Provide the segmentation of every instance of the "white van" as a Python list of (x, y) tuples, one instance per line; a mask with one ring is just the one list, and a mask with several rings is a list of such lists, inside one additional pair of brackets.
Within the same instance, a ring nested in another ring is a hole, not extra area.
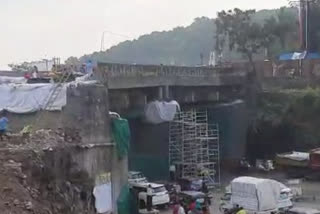
[(220, 210), (226, 212), (237, 204), (238, 205), (245, 208), (250, 214), (251, 212), (255, 213), (270, 213), (276, 211), (283, 211), (287, 210), (293, 206), (291, 199), (292, 193), (289, 188), (277, 181), (269, 179), (263, 179), (251, 177), (238, 177), (231, 182), (231, 186), (225, 194), (225, 196), (221, 198), (220, 206)]
[(170, 198), (168, 192), (163, 184), (149, 183), (134, 183), (131, 187), (139, 192), (138, 195), (139, 203), (143, 205), (141, 206), (145, 206), (147, 203), (147, 189), (149, 186), (150, 185), (153, 191), (152, 204), (152, 206), (168, 205), (170, 201)]

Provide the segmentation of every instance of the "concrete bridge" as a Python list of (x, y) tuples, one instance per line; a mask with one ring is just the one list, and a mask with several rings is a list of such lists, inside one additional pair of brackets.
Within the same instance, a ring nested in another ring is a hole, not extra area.
[(164, 66), (162, 65), (139, 65), (117, 64), (105, 63), (107, 64), (100, 64), (100, 69), (102, 69), (108, 73), (108, 79), (109, 89), (118, 89), (137, 88), (146, 87), (169, 86), (221, 86), (242, 84), (245, 79), (246, 71), (235, 70), (231, 67), (227, 68), (199, 67)]
[(181, 104), (193, 104), (206, 102), (227, 101), (242, 97), (245, 93), (243, 89), (247, 81), (247, 73), (245, 69), (236, 69), (232, 67), (227, 68), (199, 67), (166, 66), (162, 65), (135, 65), (121, 64), (105, 63), (99, 65), (99, 70), (106, 75), (108, 86), (111, 109), (120, 112), (125, 110), (143, 107), (147, 102), (157, 99), (160, 100), (172, 99), (176, 100)]

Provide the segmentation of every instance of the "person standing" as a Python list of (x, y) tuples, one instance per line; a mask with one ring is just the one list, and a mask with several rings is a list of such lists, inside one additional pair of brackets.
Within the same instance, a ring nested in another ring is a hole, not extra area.
[(170, 175), (170, 179), (173, 183), (176, 179), (176, 166), (174, 165), (170, 165), (169, 170)]
[(152, 204), (153, 190), (151, 185), (149, 184), (147, 188), (147, 211), (152, 211)]
[(188, 213), (192, 213), (190, 214), (196, 213), (196, 200), (194, 199), (192, 199), (188, 207)]
[(183, 206), (182, 207), (182, 202), (178, 202), (175, 206), (173, 212), (173, 214), (185, 214), (185, 210)]
[(86, 64), (86, 74), (92, 73), (93, 71), (93, 64), (92, 60), (88, 60)]
[(37, 66), (35, 66), (33, 67), (32, 78), (35, 79), (39, 78), (39, 73), (38, 75), (39, 72)]
[(6, 136), (7, 129), (8, 127), (8, 123), (9, 121), (7, 117), (6, 118), (7, 114), (6, 110), (4, 110), (3, 109), (2, 114), (0, 118), (0, 140), (3, 140), (3, 136)]

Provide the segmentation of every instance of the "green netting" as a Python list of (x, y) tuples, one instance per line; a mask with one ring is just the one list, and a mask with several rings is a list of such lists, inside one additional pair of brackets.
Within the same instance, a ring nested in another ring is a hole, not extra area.
[(152, 181), (165, 180), (169, 178), (169, 165), (168, 156), (166, 155), (162, 156), (148, 155), (134, 154), (130, 154), (129, 157), (129, 169), (133, 171), (141, 171), (148, 179)]
[(245, 154), (247, 129), (248, 125), (247, 112), (246, 108), (245, 103), (241, 102), (234, 102), (215, 106), (211, 108), (208, 108), (208, 117), (209, 123), (216, 123), (219, 125), (220, 149), (222, 159), (233, 160), (241, 159)]
[(129, 149), (130, 135), (130, 130), (129, 125), (127, 120), (125, 119), (119, 118), (121, 119), (113, 119), (112, 122), (112, 134), (113, 138), (116, 143), (117, 155), (118, 153), (119, 158), (121, 158), (127, 155)]
[(129, 186), (127, 185), (125, 185), (121, 190), (120, 194), (117, 200), (118, 214), (134, 214), (138, 213), (138, 208), (136, 203), (135, 202), (134, 197), (130, 191)]

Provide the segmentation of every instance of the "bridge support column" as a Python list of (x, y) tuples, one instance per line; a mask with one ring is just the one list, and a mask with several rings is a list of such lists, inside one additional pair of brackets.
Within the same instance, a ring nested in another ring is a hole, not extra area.
[(164, 97), (165, 96), (164, 98), (168, 100), (170, 99), (170, 90), (168, 85), (164, 86), (165, 91), (164, 89), (165, 93)]
[(163, 91), (163, 87), (161, 86), (159, 87), (158, 88), (158, 100), (163, 100), (164, 96), (162, 95), (164, 94)]

